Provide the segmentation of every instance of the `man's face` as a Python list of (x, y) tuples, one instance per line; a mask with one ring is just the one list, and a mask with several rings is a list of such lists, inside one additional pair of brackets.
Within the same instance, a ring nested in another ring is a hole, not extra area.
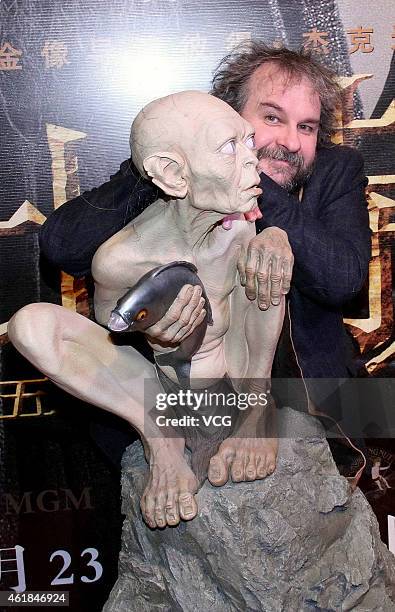
[(235, 212), (248, 213), (257, 206), (257, 198), (261, 192), (258, 186), (260, 181), (259, 175), (256, 168), (258, 163), (255, 151), (254, 132), (252, 126), (229, 107), (219, 105), (217, 100), (212, 98), (207, 100), (207, 108), (203, 109), (200, 119), (201, 125), (194, 130), (193, 145), (189, 149), (187, 155), (189, 163), (190, 180), (190, 193), (193, 205), (198, 208), (228, 214)]
[(262, 171), (281, 186), (290, 191), (300, 186), (311, 173), (315, 157), (321, 106), (318, 94), (314, 91), (308, 79), (304, 78), (287, 82), (285, 75), (280, 72), (274, 63), (269, 63), (258, 68), (250, 78), (248, 100), (241, 114), (255, 128), (255, 139), (259, 161), (258, 170)]

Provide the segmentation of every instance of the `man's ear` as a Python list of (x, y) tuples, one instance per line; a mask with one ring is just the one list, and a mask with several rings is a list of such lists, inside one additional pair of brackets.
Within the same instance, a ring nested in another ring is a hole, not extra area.
[(159, 152), (144, 159), (143, 166), (148, 175), (154, 184), (158, 186), (163, 192), (172, 197), (179, 198), (184, 198), (187, 194), (188, 188), (188, 184), (184, 175), (185, 165), (185, 161), (180, 155), (175, 152)]

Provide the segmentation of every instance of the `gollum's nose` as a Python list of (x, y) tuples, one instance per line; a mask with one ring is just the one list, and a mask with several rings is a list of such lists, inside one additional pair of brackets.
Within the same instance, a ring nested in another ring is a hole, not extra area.
[(112, 312), (109, 320), (107, 326), (111, 331), (118, 332), (124, 331), (130, 328), (130, 324), (129, 326), (120, 315), (114, 312)]

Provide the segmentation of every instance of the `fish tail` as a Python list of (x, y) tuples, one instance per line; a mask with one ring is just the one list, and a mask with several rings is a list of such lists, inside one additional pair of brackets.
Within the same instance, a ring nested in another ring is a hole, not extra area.
[(191, 360), (180, 360), (180, 357), (177, 353), (180, 351), (178, 350), (163, 354), (155, 356), (156, 363), (160, 366), (171, 366), (175, 370), (179, 383), (183, 385), (185, 384), (189, 385), (190, 383)]

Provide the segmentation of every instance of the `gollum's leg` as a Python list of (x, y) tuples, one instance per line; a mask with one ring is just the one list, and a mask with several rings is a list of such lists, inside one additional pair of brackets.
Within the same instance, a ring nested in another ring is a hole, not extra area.
[[(271, 369), (276, 348), (283, 324), (285, 303), (284, 297), (278, 306), (271, 306), (265, 311), (261, 311), (253, 301), (246, 307), (246, 298), (243, 287), (237, 287), (231, 298), (231, 323), (225, 338), (225, 350), (228, 372), (238, 391), (260, 397), (261, 393), (265, 394), (270, 385)], [(272, 396), (267, 394), (267, 403), (250, 407), (233, 435), (222, 442), (217, 453), (211, 459), (207, 477), (214, 486), (222, 486), (231, 477), (234, 482), (249, 481), (265, 478), (275, 471), (278, 443), (275, 405)], [(240, 324), (240, 314), (246, 312), (244, 326)]]
[[(60, 388), (81, 399), (122, 417), (138, 431), (149, 450), (150, 473), (149, 481), (141, 501), (141, 507), (145, 521), (151, 528), (177, 524), (180, 519), (190, 520), (197, 514), (197, 507), (194, 495), (197, 488), (196, 478), (184, 458), (184, 440), (180, 438), (165, 438), (157, 425), (144, 414), (144, 400), (146, 406), (154, 406), (156, 394), (163, 392), (156, 378), (154, 367), (132, 347), (114, 345), (108, 332), (97, 324), (80, 315), (53, 304), (39, 303), (26, 306), (16, 313), (9, 323), (8, 331), (10, 340), (21, 353)], [(150, 397), (144, 397), (144, 381), (147, 377), (153, 382), (149, 386)]]
[(250, 414), (231, 436), (222, 442), (217, 453), (211, 458), (208, 474), (208, 478), (213, 485), (222, 486), (227, 482), (230, 474), (233, 482), (250, 481), (261, 479), (272, 474), (275, 470), (278, 445), (276, 426), (276, 409), (272, 399), (269, 395), (267, 407), (261, 408), (254, 407)]

